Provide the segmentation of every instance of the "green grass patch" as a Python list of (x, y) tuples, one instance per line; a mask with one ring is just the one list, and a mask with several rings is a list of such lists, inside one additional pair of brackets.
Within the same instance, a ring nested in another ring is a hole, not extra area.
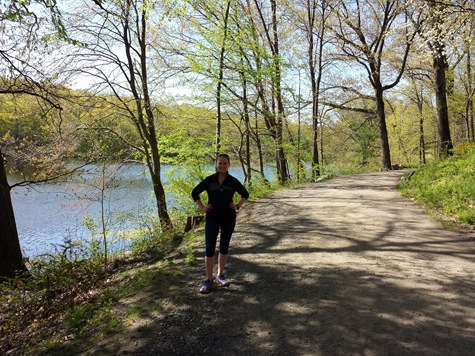
[(462, 152), (458, 152), (452, 157), (447, 158), (440, 162), (436, 163), (432, 163), (417, 169), (399, 184), (398, 189), (404, 197), (415, 199), (416, 202), (445, 215), (471, 225), (475, 225), (475, 145), (467, 147), (465, 145)]

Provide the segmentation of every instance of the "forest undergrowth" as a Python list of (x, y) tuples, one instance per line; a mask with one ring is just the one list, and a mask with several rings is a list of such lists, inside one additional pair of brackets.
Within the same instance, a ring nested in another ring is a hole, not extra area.
[(462, 223), (473, 227), (475, 224), (475, 145), (470, 144), (456, 146), (455, 154), (436, 163), (431, 163), (421, 167), (411, 172), (409, 176), (399, 184), (399, 190), (404, 197), (412, 199), (417, 203), (427, 208), (428, 211), (441, 218), (442, 221), (446, 223), (458, 224)]

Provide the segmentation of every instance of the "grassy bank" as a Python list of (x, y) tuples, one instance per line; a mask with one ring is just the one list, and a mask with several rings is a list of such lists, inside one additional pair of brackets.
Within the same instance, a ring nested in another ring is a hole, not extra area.
[(429, 212), (445, 217), (445, 221), (461, 222), (471, 225), (475, 225), (475, 145), (464, 145), (456, 148), (454, 156), (445, 159), (437, 163), (432, 163), (417, 169), (409, 174), (401, 183), (398, 188), (401, 193), (404, 197), (412, 199), (419, 204), (427, 208)]

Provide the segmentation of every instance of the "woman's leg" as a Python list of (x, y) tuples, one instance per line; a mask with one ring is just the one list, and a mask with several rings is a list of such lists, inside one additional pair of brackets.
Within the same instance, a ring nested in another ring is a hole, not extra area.
[(218, 232), (219, 234), (219, 224), (217, 221), (209, 220), (207, 218), (205, 225), (205, 241), (206, 247), (205, 266), (206, 276), (208, 280), (213, 280), (214, 262), (215, 258), (214, 256), (216, 247)]
[(224, 270), (228, 259), (228, 254), (224, 254), (220, 253), (218, 255), (218, 270), (217, 275), (221, 275), (224, 274)]
[(205, 256), (205, 262), (206, 278), (209, 280), (213, 280), (214, 263), (215, 257), (213, 256), (211, 257)]
[(221, 224), (220, 248), (218, 259), (218, 275), (224, 274), (224, 270), (227, 263), (228, 257), (228, 252), (231, 238), (235, 227), (236, 222), (234, 219), (229, 221), (223, 221)]

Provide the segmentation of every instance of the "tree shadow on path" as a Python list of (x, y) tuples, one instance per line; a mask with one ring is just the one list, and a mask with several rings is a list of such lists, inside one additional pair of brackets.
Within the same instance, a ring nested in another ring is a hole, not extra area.
[[(165, 318), (156, 319), (147, 329), (149, 333), (131, 353), (139, 355), (411, 355), (475, 355), (475, 247), (472, 239), (445, 229), (421, 210), (397, 194), (395, 188), (402, 172), (385, 172), (337, 178), (331, 181), (283, 191), (249, 204), (240, 218), (233, 241), (228, 271), (233, 283), (228, 288), (218, 288), (208, 295), (199, 295), (192, 280), (183, 286), (180, 308)], [(200, 278), (200, 270), (191, 273), (189, 278)]]

